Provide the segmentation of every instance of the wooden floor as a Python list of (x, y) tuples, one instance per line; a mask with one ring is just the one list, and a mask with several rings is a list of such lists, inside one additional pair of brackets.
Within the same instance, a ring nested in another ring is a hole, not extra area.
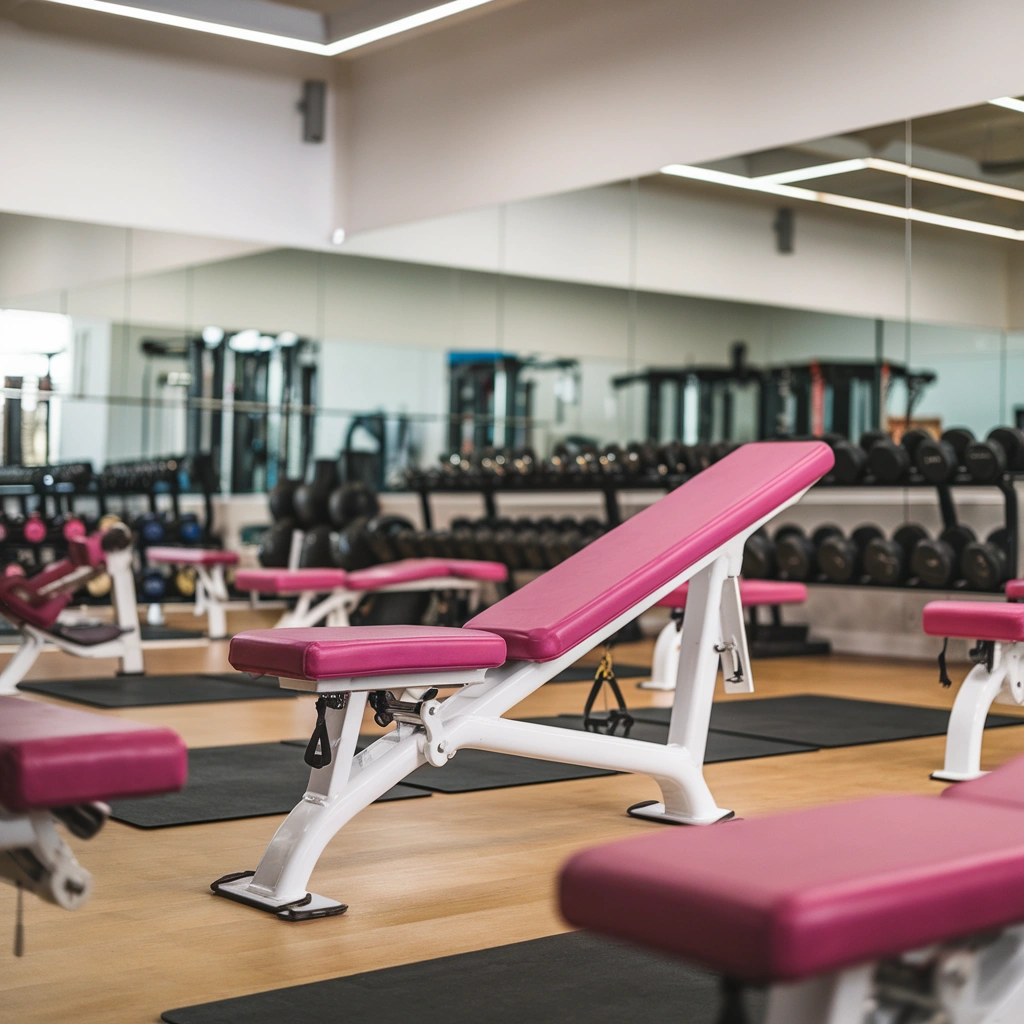
[[(26, 899), (27, 953), (17, 961), (0, 944), (0, 1022), (152, 1023), (162, 1010), (547, 935), (564, 929), (553, 900), (556, 871), (570, 853), (588, 845), (661, 828), (624, 816), (626, 805), (659, 795), (655, 783), (641, 777), (617, 776), (371, 805), (330, 844), (312, 878), (313, 890), (350, 903), (346, 916), (293, 925), (211, 895), (208, 883), (224, 873), (254, 867), (281, 817), (145, 831), (111, 822), (94, 840), (70, 842), (96, 880), (95, 894), (83, 909), (70, 913)], [(928, 774), (942, 762), (943, 737), (711, 765), (705, 773), (719, 804), (749, 816), (883, 793), (939, 793)], [(757, 694), (818, 693), (941, 707), (949, 706), (955, 693), (937, 685), (935, 665), (837, 657), (756, 662)], [(311, 699), (129, 709), (110, 714), (173, 727), (191, 747), (309, 737), (314, 722)], [(147, 670), (156, 673), (225, 669), (227, 643), (147, 652)], [(522, 717), (580, 711), (589, 683), (546, 685), (514, 712)], [(42, 655), (31, 678), (80, 677), (113, 673), (113, 662), (84, 662), (56, 652)], [(985, 767), (995, 767), (1024, 748), (1020, 730), (993, 730), (986, 739)], [(14, 929), (14, 890), (0, 885), (0, 928)], [(669, 704), (671, 695), (642, 692), (630, 683), (624, 688), (631, 704)], [(622, 662), (648, 663), (653, 643), (620, 647)], [(228, 623), (235, 630), (254, 623), (241, 613)]]

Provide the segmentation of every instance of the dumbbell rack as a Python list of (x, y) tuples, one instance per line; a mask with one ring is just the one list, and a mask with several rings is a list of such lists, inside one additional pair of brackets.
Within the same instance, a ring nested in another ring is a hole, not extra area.
[[(934, 484), (913, 473), (906, 479), (895, 484), (878, 481), (868, 476), (852, 484), (840, 483), (828, 476), (814, 486), (814, 491), (841, 488), (901, 490), (905, 488), (920, 489), (934, 489), (938, 495), (940, 513), (944, 531), (960, 524), (951, 488), (962, 487), (974, 489), (996, 488), (1003, 495), (1004, 521), (1007, 537), (1007, 559), (1012, 574), (1016, 575), (1019, 568), (1020, 536), (1019, 505), (1016, 484), (1024, 478), (1024, 472), (1005, 471), (998, 481), (988, 483), (978, 482), (965, 473), (959, 473), (951, 481), (941, 484)], [(818, 586), (865, 588), (863, 583), (835, 583), (808, 579), (808, 584)], [(962, 587), (928, 588), (940, 593), (983, 593)], [(922, 588), (904, 587), (879, 587), (876, 589), (896, 591)]]
[(410, 488), (418, 495), (425, 529), (433, 529), (431, 496), (435, 494), (476, 494), (481, 495), (488, 518), (497, 518), (500, 514), (497, 505), (497, 494), (578, 494), (599, 493), (603, 499), (606, 521), (609, 527), (618, 526), (622, 519), (620, 492), (626, 490), (649, 490), (667, 493), (687, 479), (683, 476), (647, 477), (643, 476), (621, 477), (602, 477), (597, 474), (581, 475), (571, 478), (572, 484), (552, 486), (548, 483), (520, 480), (506, 485), (500, 477), (491, 482), (476, 482), (470, 486), (460, 486), (421, 482)]

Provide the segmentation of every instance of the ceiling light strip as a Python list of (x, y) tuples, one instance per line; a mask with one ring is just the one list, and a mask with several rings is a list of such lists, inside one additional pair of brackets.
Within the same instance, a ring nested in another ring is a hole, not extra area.
[(991, 224), (868, 200), (783, 184), (763, 178), (749, 178), (739, 175), (689, 165), (673, 164), (662, 168), (662, 173), (684, 178), (807, 201), (904, 220), (930, 224), (968, 232), (1018, 241), (1024, 240), (1024, 231)]
[(988, 101), (990, 104), (998, 106), (1018, 112), (1024, 113), (1024, 100), (1013, 97), (1002, 97)]
[(490, 0), (454, 0), (327, 44), (216, 22), (101, 0), (46, 0), (49, 2), (96, 12), (121, 16), (150, 23), (202, 32), (209, 34), (324, 56), (335, 56), (452, 16), (494, 1)]

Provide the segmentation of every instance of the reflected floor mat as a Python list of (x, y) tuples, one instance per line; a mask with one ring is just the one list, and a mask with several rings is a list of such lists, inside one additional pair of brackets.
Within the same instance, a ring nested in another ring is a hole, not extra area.
[[(947, 729), (949, 714), (948, 710), (816, 695), (795, 695), (714, 703), (710, 727), (716, 731), (797, 743), (823, 748), (833, 748), (942, 735)], [(672, 710), (668, 708), (639, 708), (631, 710), (636, 718), (651, 723), (667, 723)], [(989, 715), (987, 728), (1024, 724), (1024, 717)]]
[(92, 707), (117, 708), (264, 699), (294, 699), (299, 692), (260, 682), (254, 682), (240, 672), (235, 679), (229, 674), (158, 675), (66, 680), (27, 681), (18, 684), (18, 689)]
[[(190, 1007), (165, 1012), (161, 1019), (168, 1024), (280, 1024), (295, 1021), (329, 1021), (333, 1024), (407, 1024), (412, 1017), (420, 1024), (559, 1024), (617, 1024), (641, 1020), (648, 1024), (714, 1024), (720, 1015), (718, 976), (677, 960), (581, 932), (575, 932)], [(755, 990), (746, 995), (750, 1024), (761, 1024), (765, 1017), (766, 995)]]
[[(153, 797), (112, 801), (113, 819), (136, 827), (150, 829), (289, 813), (308, 787), (309, 768), (303, 761), (302, 752), (291, 745), (279, 742), (192, 749), (188, 752), (188, 780), (182, 792)], [(378, 802), (430, 796), (424, 790), (399, 784), (383, 795)]]
[[(590, 666), (572, 665), (548, 681), (553, 683), (588, 681), (593, 681), (597, 666)], [(614, 668), (617, 679), (621, 680), (637, 678), (650, 678), (650, 666), (643, 666), (626, 663), (615, 663)]]

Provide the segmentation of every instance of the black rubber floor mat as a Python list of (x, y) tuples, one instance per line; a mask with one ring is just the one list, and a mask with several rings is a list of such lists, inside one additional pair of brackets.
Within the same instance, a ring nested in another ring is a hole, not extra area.
[[(303, 761), (302, 752), (291, 745), (280, 743), (260, 743), (189, 750), (188, 782), (181, 792), (161, 796), (113, 801), (112, 806), (113, 819), (136, 827), (150, 829), (282, 814), (287, 814), (305, 793), (310, 770)], [(429, 796), (424, 790), (399, 784), (383, 795), (378, 802)]]
[[(641, 1020), (648, 1024), (712, 1024), (720, 1018), (719, 979), (714, 974), (676, 960), (579, 931), (463, 954), (164, 1012), (162, 1019), (167, 1024), (282, 1024), (297, 1021), (330, 1021), (334, 1024), (408, 1024), (412, 1007), (417, 1024), (617, 1024)], [(766, 997), (760, 990), (746, 993), (750, 1024), (764, 1021)]]
[(19, 689), (93, 707), (120, 708), (262, 699), (292, 699), (298, 695), (297, 691), (255, 682), (239, 672), (237, 680), (231, 679), (229, 674), (219, 675), (210, 674), (131, 676), (85, 679), (29, 681), (18, 684)]
[[(593, 681), (597, 666), (588, 666), (572, 665), (548, 681), (553, 683), (588, 681)], [(615, 676), (621, 680), (640, 678), (650, 678), (650, 666), (643, 666), (626, 663), (614, 663)]]
[(167, 626), (156, 626), (143, 623), (140, 627), (142, 641), (175, 640), (202, 640), (206, 637), (204, 632), (196, 630), (188, 630)]
[[(833, 748), (941, 735), (946, 732), (950, 712), (940, 709), (807, 694), (714, 703), (710, 724), (713, 730), (786, 742), (802, 743), (821, 748)], [(639, 708), (631, 711), (637, 719), (652, 723), (667, 723), (672, 710), (668, 708)], [(987, 728), (1024, 724), (1024, 717), (989, 715)]]

